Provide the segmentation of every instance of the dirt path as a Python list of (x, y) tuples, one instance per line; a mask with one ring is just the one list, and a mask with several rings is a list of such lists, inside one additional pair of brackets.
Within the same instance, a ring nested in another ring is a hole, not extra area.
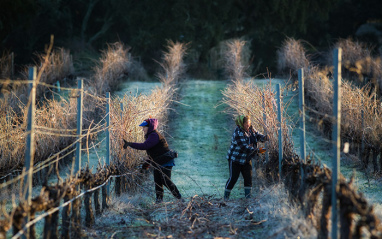
[(170, 146), (179, 152), (179, 158), (176, 159), (176, 165), (173, 169), (173, 178), (183, 196), (188, 198), (197, 195), (208, 195), (214, 197), (221, 197), (225, 183), (228, 177), (228, 165), (225, 159), (225, 155), (229, 146), (231, 134), (229, 116), (221, 112), (224, 108), (223, 106), (215, 107), (220, 103), (222, 96), (221, 92), (226, 86), (226, 81), (209, 81), (193, 80), (183, 83), (181, 90), (181, 103), (176, 106), (174, 116), (169, 122), (169, 131), (172, 132), (172, 137), (168, 137)]

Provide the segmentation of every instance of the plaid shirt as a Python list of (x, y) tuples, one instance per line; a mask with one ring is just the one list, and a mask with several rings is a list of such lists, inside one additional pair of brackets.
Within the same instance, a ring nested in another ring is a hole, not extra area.
[[(229, 149), (226, 157), (228, 160), (232, 160), (233, 162), (237, 162), (243, 165), (247, 162), (247, 156), (252, 155), (258, 152), (257, 146), (257, 142), (260, 141), (264, 142), (265, 136), (255, 131), (251, 126), (250, 131), (249, 133), (248, 133), (244, 131), (238, 126), (235, 130), (232, 137), (231, 145)], [(251, 147), (250, 145), (251, 144), (255, 147)]]

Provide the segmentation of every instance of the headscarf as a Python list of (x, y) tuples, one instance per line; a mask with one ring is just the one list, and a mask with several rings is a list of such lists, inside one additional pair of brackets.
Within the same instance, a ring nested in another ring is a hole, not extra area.
[(235, 120), (236, 125), (243, 129), (244, 129), (244, 118), (247, 116), (243, 115), (239, 115)]

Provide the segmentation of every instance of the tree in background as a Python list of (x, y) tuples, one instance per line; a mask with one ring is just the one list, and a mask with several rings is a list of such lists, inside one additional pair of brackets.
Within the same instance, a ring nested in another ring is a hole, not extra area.
[(55, 34), (55, 46), (68, 48), (74, 53), (85, 50), (97, 51), (105, 48), (107, 43), (121, 41), (130, 46), (134, 56), (140, 56), (146, 66), (155, 65), (153, 59), (159, 59), (167, 40), (190, 42), (190, 48), (198, 53), (199, 64), (207, 64), (209, 50), (225, 39), (244, 37), (252, 43), (253, 62), (262, 73), (267, 66), (274, 71), (276, 51), (286, 37), (305, 40), (315, 47), (312, 52), (329, 47), (335, 39), (354, 36), (359, 26), (373, 19), (378, 22), (382, 21), (382, 2), (377, 0), (318, 0), (314, 1), (290, 0), (170, 0), (163, 1), (145, 0), (134, 1), (118, 0), (22, 0), (1, 0), (0, 5), (0, 50), (15, 51), (19, 63), (28, 63), (34, 52), (43, 50), (51, 34)]

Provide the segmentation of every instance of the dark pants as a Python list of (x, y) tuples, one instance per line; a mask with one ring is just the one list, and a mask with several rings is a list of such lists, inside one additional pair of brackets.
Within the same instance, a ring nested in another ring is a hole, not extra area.
[(243, 165), (240, 164), (235, 162), (232, 162), (232, 160), (229, 160), (229, 164), (230, 176), (226, 184), (225, 189), (228, 190), (232, 190), (232, 189), (236, 183), (240, 175), (240, 172), (243, 176), (244, 182), (244, 187), (252, 187), (252, 164), (250, 160), (250, 162)]
[(154, 167), (154, 177), (156, 196), (157, 200), (162, 200), (163, 198), (164, 191), (163, 186), (166, 186), (174, 196), (175, 197), (179, 199), (181, 198), (181, 195), (178, 190), (176, 186), (171, 180), (171, 172), (172, 168), (173, 167), (170, 166), (166, 167), (160, 167), (158, 168)]

